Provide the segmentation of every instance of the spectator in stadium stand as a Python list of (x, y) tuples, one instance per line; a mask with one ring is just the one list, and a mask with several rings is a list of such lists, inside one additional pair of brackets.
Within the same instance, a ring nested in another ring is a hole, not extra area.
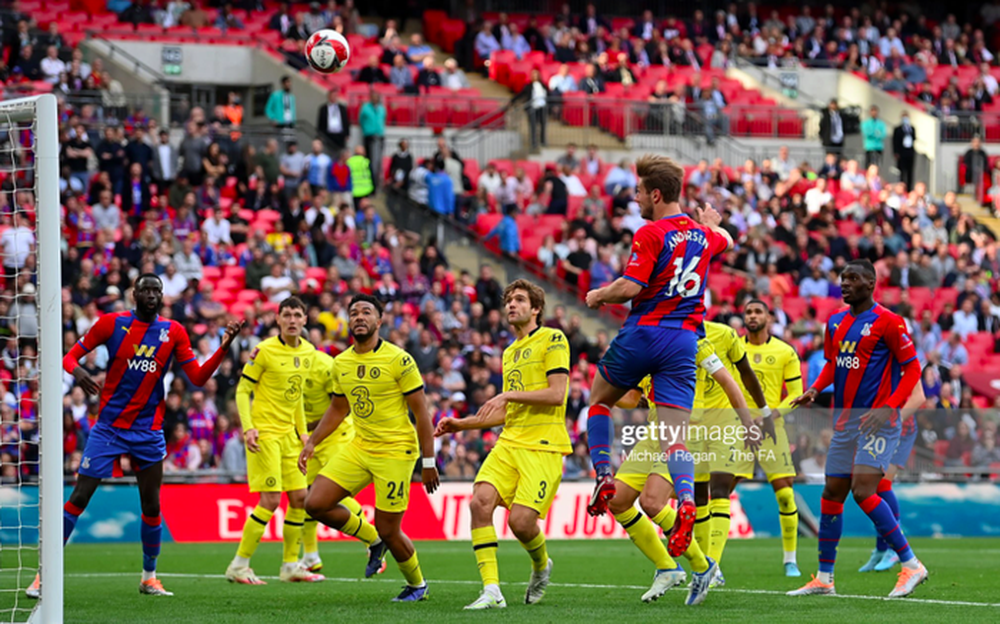
[(405, 191), (409, 185), (409, 176), (414, 166), (414, 161), (413, 156), (409, 151), (409, 142), (405, 139), (401, 139), (398, 144), (398, 149), (393, 155), (390, 161), (389, 177), (392, 186)]
[(481, 28), (474, 41), (474, 50), (478, 57), (484, 61), (489, 60), (492, 53), (502, 50), (500, 44), (493, 32), (493, 24), (488, 21), (484, 21)]
[(494, 163), (489, 162), (483, 170), (477, 181), (477, 191), (485, 191), (487, 195), (495, 196), (502, 183), (502, 181)]
[(141, 217), (151, 208), (152, 196), (148, 181), (144, 178), (142, 168), (138, 162), (133, 162), (129, 169), (129, 177), (123, 186), (121, 198), (121, 212), (132, 222), (137, 223)]
[(286, 148), (286, 152), (280, 159), (279, 171), (285, 182), (285, 190), (286, 194), (290, 194), (301, 178), (304, 170), (305, 160), (305, 156), (298, 148), (297, 141), (292, 140), (287, 143)]
[(437, 169), (433, 160), (427, 160), (428, 174), (426, 180), (428, 188), (428, 205), (434, 212), (444, 215), (453, 215), (455, 208), (455, 194), (452, 180), (446, 172)]
[(153, 148), (150, 170), (150, 175), (159, 190), (170, 188), (176, 177), (178, 172), (179, 159), (177, 148), (171, 143), (168, 131), (162, 130), (159, 135), (159, 141)]
[(195, 242), (193, 237), (187, 237), (182, 244), (182, 249), (173, 256), (173, 261), (176, 266), (179, 273), (188, 280), (201, 280), (203, 277), (203, 266), (200, 258), (194, 252), (194, 248)]
[(870, 109), (869, 114), (869, 118), (862, 123), (861, 129), (864, 141), (865, 157), (865, 166), (866, 168), (873, 164), (881, 166), (882, 162), (882, 156), (884, 148), (884, 142), (887, 135), (887, 128), (885, 122), (879, 118), (879, 111), (878, 107), (873, 105)]
[(289, 31), (294, 23), (294, 18), (290, 10), (290, 6), (288, 2), (280, 2), (278, 10), (271, 17), (268, 23), (268, 28), (279, 32), (283, 38), (287, 38)]
[(464, 71), (459, 68), (457, 61), (453, 58), (448, 58), (444, 64), (444, 70), (441, 75), (442, 85), (454, 91), (461, 89), (466, 89), (470, 88), (470, 84)]
[(533, 50), (526, 38), (519, 32), (519, 28), (517, 24), (510, 24), (509, 29), (509, 33), (504, 36), (501, 40), (501, 47), (505, 50), (513, 51), (517, 60), (521, 60)]
[(372, 164), (367, 156), (367, 151), (364, 145), (355, 146), (354, 155), (347, 160), (347, 165), (350, 169), (351, 174), (352, 194), (355, 210), (359, 208), (362, 199), (369, 197), (375, 193), (375, 186), (373, 181), (372, 168)]
[(434, 56), (427, 56), (422, 63), (422, 67), (417, 76), (417, 87), (423, 89), (425, 93), (429, 92), (431, 87), (438, 87), (442, 86), (441, 77), (435, 66)]
[(55, 45), (50, 45), (47, 49), (45, 58), (40, 61), (40, 70), (44, 81), (53, 84), (59, 83), (60, 75), (66, 71), (66, 64), (58, 57), (59, 51)]
[(339, 157), (340, 152), (345, 151), (350, 133), (350, 122), (346, 105), (339, 99), (339, 91), (336, 87), (327, 92), (327, 102), (318, 109), (316, 128), (321, 134), (334, 148), (334, 158)]
[(494, 277), (492, 266), (485, 264), (480, 269), (480, 275), (475, 285), (476, 301), (482, 305), (485, 311), (499, 310), (503, 302), (503, 290), (499, 283)]
[(292, 82), (290, 76), (284, 76), (281, 80), (281, 89), (272, 92), (269, 97), (265, 106), (265, 114), (278, 129), (295, 128), (296, 114), (296, 99), (292, 91)]
[(519, 230), (515, 220), (516, 215), (518, 211), (516, 204), (504, 208), (502, 219), (497, 224), (483, 239), (484, 244), (496, 237), (499, 241), (501, 252), (510, 257), (516, 259), (521, 249), (521, 242)]
[(402, 54), (396, 54), (392, 61), (392, 66), (389, 73), (389, 82), (394, 86), (402, 93), (414, 94), (418, 93), (410, 68)]
[[(370, 167), (373, 187), (377, 187), (381, 177), (381, 161), (384, 150), (384, 146), (387, 111), (383, 103), (381, 94), (371, 90), (368, 101), (361, 106), (359, 116), (359, 123), (363, 139), (365, 154), (370, 160)], [(358, 181), (352, 176), (356, 185)]]
[(201, 8), (201, 0), (191, 0), (190, 7), (181, 15), (180, 22), (181, 25), (195, 30), (209, 26), (210, 20), (208, 13)]
[(223, 6), (218, 15), (215, 24), (216, 27), (224, 31), (231, 30), (243, 30), (245, 27), (243, 23), (233, 12), (232, 4), (227, 2)]
[(821, 117), (819, 130), (822, 143), (825, 149), (836, 154), (840, 154), (843, 148), (845, 135), (843, 122), (836, 99), (829, 101), (828, 107), (823, 112)]
[(963, 160), (965, 167), (965, 175), (964, 184), (968, 186), (977, 186), (982, 183), (983, 176), (988, 172), (988, 156), (981, 146), (981, 140), (979, 136), (974, 136), (971, 141), (970, 146), (963, 156)]

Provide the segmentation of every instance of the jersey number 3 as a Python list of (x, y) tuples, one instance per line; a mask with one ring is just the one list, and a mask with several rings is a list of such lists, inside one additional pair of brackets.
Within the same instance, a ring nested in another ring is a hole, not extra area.
[(369, 390), (364, 387), (356, 387), (351, 391), (351, 395), (355, 400), (351, 407), (354, 414), (361, 418), (366, 418), (372, 415), (374, 409), (374, 405), (370, 398)]

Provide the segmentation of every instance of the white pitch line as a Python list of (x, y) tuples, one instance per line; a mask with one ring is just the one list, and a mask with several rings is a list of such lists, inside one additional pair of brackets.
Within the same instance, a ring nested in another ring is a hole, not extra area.
[[(1000, 608), (1000, 603), (987, 603), (914, 598), (894, 599), (877, 596), (836, 594), (832, 598), (883, 601), (896, 601), (901, 600), (906, 603), (913, 603), (939, 605)], [(629, 585), (571, 583), (551, 583), (549, 587), (558, 587), (576, 589), (614, 589), (647, 590), (648, 586)], [(715, 588), (712, 592), (785, 596), (785, 591), (730, 588)], [(165, 578), (225, 579), (224, 574), (158, 573), (157, 576)], [(137, 576), (133, 573), (71, 573), (64, 576), (80, 578), (95, 578)], [(378, 582), (398, 584), (401, 579), (371, 579), (326, 577), (326, 581), (339, 582)], [(432, 584), (481, 585), (481, 581), (467, 580), (431, 580)], [(277, 576), (257, 576), (262, 579), (277, 580)], [(501, 585), (522, 585), (519, 583), (501, 582)], [(682, 590), (687, 588), (674, 588)]]

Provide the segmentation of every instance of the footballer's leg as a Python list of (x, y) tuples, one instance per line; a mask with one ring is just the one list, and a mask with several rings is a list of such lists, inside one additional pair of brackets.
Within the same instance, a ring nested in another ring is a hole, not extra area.
[(406, 582), (406, 587), (392, 602), (412, 602), (424, 600), (428, 597), (428, 589), (422, 573), (416, 551), (411, 540), (401, 531), (402, 512), (395, 513), (376, 508), (375, 517), (375, 526), (379, 536), (385, 544), (395, 560)]
[[(649, 517), (666, 532), (676, 529), (675, 520), (677, 513), (669, 506), (669, 501), (674, 492), (672, 484), (662, 475), (654, 473), (649, 478), (640, 495), (640, 505)], [(683, 554), (689, 561), (692, 567), (693, 577), (686, 604), (695, 605), (703, 602), (709, 590), (709, 586), (717, 571), (717, 565), (702, 552), (696, 541), (689, 539), (687, 548)]]
[[(595, 376), (592, 387), (587, 422), (588, 442), (592, 463), (596, 472), (596, 485), (587, 512), (593, 516), (603, 515), (607, 509), (608, 502), (614, 497), (615, 489), (610, 460), (614, 430), (614, 426), (610, 409), (628, 392), (605, 377), (608, 373), (606, 366), (598, 366), (599, 374)], [(609, 359), (610, 349), (601, 363)]]
[(498, 542), (493, 520), (495, 509), (502, 504), (501, 494), (490, 478), (489, 471), (497, 469), (495, 465), (500, 457), (501, 448), (495, 448), (481, 468), (474, 487), (470, 505), (472, 545), (483, 585), (480, 596), (473, 602), (466, 606), (466, 610), (479, 610), (506, 607), (506, 602), (499, 587), (499, 575), (497, 558)]
[[(851, 479), (849, 474), (827, 474), (821, 501), (821, 517), (819, 531), (819, 571), (808, 583), (799, 589), (788, 592), (789, 596), (814, 595), (831, 595), (836, 594), (834, 583), (834, 568), (837, 550), (843, 529), (843, 520), (844, 502), (851, 490)], [(828, 455), (828, 465), (831, 465), (829, 458), (838, 453), (838, 445), (832, 441)], [(839, 465), (834, 461), (833, 466)]]
[[(893, 481), (898, 471), (898, 467), (895, 463), (891, 463), (888, 468), (884, 477), (879, 483), (877, 490), (878, 494), (889, 506), (892, 511), (897, 523), (899, 523), (901, 514), (898, 501), (892, 487)], [(898, 554), (890, 548), (887, 542), (879, 534), (876, 544), (876, 553), (881, 554), (873, 569), (878, 572), (889, 570), (899, 562)], [(907, 452), (907, 459), (910, 452)]]
[[(731, 524), (731, 512), (730, 493), (734, 486), (734, 475), (720, 472), (713, 472), (710, 477), (709, 485), (710, 501), (708, 505), (709, 513), (709, 546), (705, 554), (719, 565), (727, 542)], [(720, 587), (725, 585), (725, 579), (720, 569), (712, 583), (712, 587)]]
[(156, 565), (160, 550), (162, 530), (162, 523), (160, 509), (160, 493), (163, 477), (163, 464), (160, 460), (136, 472), (136, 477), (140, 496), (141, 512), (141, 522), (140, 529), (143, 555), (142, 578), (139, 590), (142, 594), (162, 596), (174, 595), (164, 589), (162, 583), (156, 576)]
[(540, 530), (538, 522), (540, 515), (538, 511), (520, 504), (516, 504), (511, 507), (511, 512), (508, 519), (508, 524), (514, 534), (531, 559), (531, 566), (532, 570), (525, 596), (525, 604), (535, 604), (541, 600), (549, 583), (553, 564), (552, 560), (548, 557), (547, 546), (544, 533)]
[(355, 514), (341, 502), (351, 497), (351, 492), (321, 473), (309, 489), (305, 499), (305, 512), (317, 521), (348, 535), (356, 538), (366, 544), (371, 552), (379, 550), (378, 565), (370, 574), (371, 560), (366, 571), (367, 578), (382, 570), (385, 548), (375, 528), (365, 520), (363, 514)]
[(281, 491), (260, 492), (258, 503), (245, 522), (243, 529), (240, 543), (236, 555), (226, 570), (226, 578), (231, 582), (250, 585), (262, 585), (267, 583), (258, 578), (250, 567), (250, 560), (258, 547), (269, 522), (273, 516), (280, 503)]
[(783, 563), (786, 577), (800, 577), (801, 573), (797, 565), (798, 510), (792, 485), (793, 477), (781, 477), (771, 481), (778, 507), (783, 549)]
[(517, 482), (508, 520), (509, 527), (531, 559), (531, 573), (525, 597), (525, 604), (535, 604), (541, 600), (549, 583), (553, 564), (548, 554), (545, 536), (538, 526), (538, 520), (546, 518), (561, 482), (564, 458), (560, 453), (516, 449), (506, 449), (516, 470)]
[(667, 552), (650, 518), (639, 511), (634, 505), (640, 494), (633, 486), (644, 487), (648, 475), (639, 475), (627, 469), (627, 461), (619, 471), (615, 482), (616, 490), (615, 495), (608, 504), (608, 508), (636, 546), (655, 566), (654, 581), (652, 586), (641, 598), (643, 602), (651, 602), (658, 599), (672, 587), (685, 581), (686, 576)]
[(309, 571), (299, 561), (298, 556), (306, 514), (305, 507), (306, 489), (295, 489), (287, 492), (288, 504), (284, 520), (282, 533), (283, 537), (283, 551), (282, 564), (279, 575), (280, 580), (287, 582), (317, 582), (325, 580), (325, 576)]

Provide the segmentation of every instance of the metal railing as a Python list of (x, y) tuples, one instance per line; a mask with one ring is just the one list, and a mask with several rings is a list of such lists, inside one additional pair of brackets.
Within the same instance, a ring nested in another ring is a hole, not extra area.
[(948, 113), (942, 113), (938, 111), (931, 111), (931, 113), (940, 119), (940, 137), (942, 142), (969, 142), (974, 137), (980, 137), (985, 142), (989, 141), (996, 142), (1000, 141), (1000, 111), (983, 112), (969, 111), (956, 111)]
[(104, 45), (108, 47), (108, 55), (109, 59), (114, 60), (121, 64), (131, 65), (132, 73), (141, 79), (143, 75), (156, 86), (162, 86), (166, 81), (165, 77), (161, 72), (156, 69), (151, 67), (136, 57), (120, 46), (116, 45), (114, 41), (103, 36), (108, 31), (102, 30), (86, 30), (85, 33), (88, 39), (93, 39), (98, 40)]

